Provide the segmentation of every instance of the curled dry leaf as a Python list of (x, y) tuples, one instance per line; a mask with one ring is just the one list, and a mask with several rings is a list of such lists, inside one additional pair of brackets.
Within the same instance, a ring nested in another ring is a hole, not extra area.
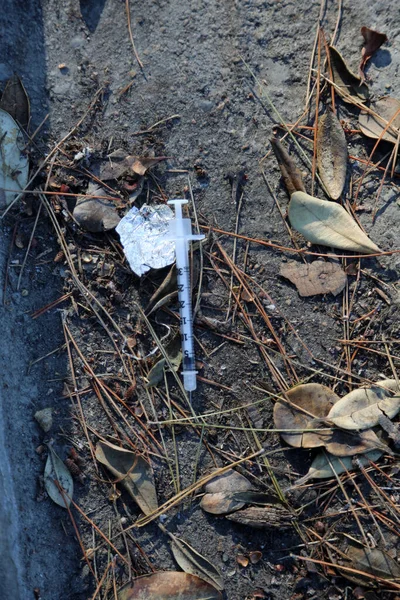
[[(339, 475), (347, 471), (351, 471), (355, 469), (353, 462), (352, 457), (336, 457), (324, 451), (318, 454), (313, 461), (307, 474), (296, 482), (297, 485), (301, 485), (311, 479), (326, 479), (334, 477), (335, 473)], [(359, 461), (362, 466), (368, 466), (370, 462), (378, 460), (383, 453), (381, 450), (375, 450), (359, 456)]]
[(175, 559), (179, 566), (186, 572), (201, 578), (202, 580), (206, 581), (219, 590), (224, 590), (224, 583), (221, 575), (218, 569), (186, 542), (183, 540), (178, 538), (169, 532), (167, 532), (172, 541), (171, 542), (171, 549)]
[(359, 125), (363, 134), (373, 139), (381, 138), (383, 140), (395, 144), (398, 138), (400, 130), (400, 101), (390, 96), (386, 96), (372, 103), (370, 107), (374, 114), (362, 110), (359, 116)]
[[(165, 351), (173, 368), (177, 372), (182, 361), (182, 350), (180, 334), (178, 332), (165, 347)], [(164, 380), (164, 370), (166, 366), (168, 366), (167, 360), (163, 357), (153, 366), (149, 373), (147, 378), (148, 380), (146, 387), (152, 387), (156, 386)]]
[(341, 195), (345, 184), (347, 168), (348, 154), (346, 138), (342, 127), (339, 120), (333, 111), (328, 108), (327, 112), (318, 120), (317, 139), (317, 162), (319, 174), (328, 194), (332, 199), (337, 200)]
[(379, 253), (380, 249), (373, 243), (341, 205), (332, 202), (320, 200), (302, 192), (295, 192), (291, 198), (288, 211), (291, 224), (298, 231), (310, 242), (340, 249), (363, 253)]
[(132, 582), (123, 587), (118, 594), (118, 600), (222, 600), (222, 595), (214, 586), (194, 575), (182, 572), (157, 572), (152, 574), (137, 578)]
[(331, 293), (335, 296), (339, 294), (345, 287), (347, 280), (347, 276), (339, 264), (332, 262), (327, 262), (318, 260), (309, 264), (305, 264), (294, 261), (289, 261), (281, 265), (280, 271), (280, 275), (292, 282), (296, 287), (300, 296), (305, 297), (323, 294)]
[(45, 467), (44, 476), (44, 483), (46, 491), (52, 500), (61, 507), (66, 508), (70, 505), (73, 494), (73, 480), (70, 472), (54, 450), (49, 445), (49, 453)]
[(302, 176), (294, 161), (290, 156), (278, 138), (272, 138), (270, 141), (276, 158), (281, 171), (282, 177), (290, 197), (295, 191), (306, 191), (302, 180)]
[(149, 168), (153, 167), (160, 162), (165, 160), (168, 158), (164, 156), (160, 157), (134, 157), (134, 159), (131, 168), (133, 172), (139, 175), (143, 176)]
[[(347, 430), (363, 430), (377, 425), (382, 414), (389, 418), (393, 418), (400, 410), (400, 390), (395, 380), (383, 380), (377, 385), (354, 390), (339, 400), (329, 413), (328, 418), (337, 426)], [(392, 394), (397, 392), (397, 396)]]
[(286, 402), (282, 399), (275, 403), (273, 413), (275, 429), (291, 429), (296, 431), (292, 432), (281, 432), (281, 436), (285, 442), (292, 446), (299, 448), (303, 447), (308, 448), (319, 447), (324, 445), (318, 432), (308, 431), (304, 431), (310, 428), (317, 428), (321, 426), (321, 422), (314, 423), (316, 419), (325, 419), (334, 404), (339, 401), (339, 397), (329, 388), (320, 384), (312, 383), (299, 385), (287, 391), (286, 396), (289, 402)]
[[(73, 217), (82, 228), (88, 231), (97, 233), (110, 230), (117, 226), (121, 219), (114, 204), (111, 200), (93, 197), (78, 196), (77, 203), (73, 212)], [(108, 195), (105, 190), (98, 186), (90, 183), (87, 192), (88, 196), (104, 196)]]
[(361, 27), (361, 33), (364, 39), (364, 46), (361, 53), (361, 61), (359, 67), (359, 73), (362, 80), (365, 78), (364, 71), (367, 62), (372, 56), (384, 43), (388, 41), (386, 34), (381, 33), (371, 29), (365, 26)]
[(233, 513), (226, 516), (227, 519), (242, 525), (262, 529), (274, 527), (281, 527), (279, 528), (290, 526), (294, 519), (294, 514), (284, 506), (278, 503), (261, 507), (257, 506), (253, 506)]
[(231, 469), (220, 475), (218, 475), (203, 486), (206, 493), (203, 497), (200, 503), (201, 508), (206, 512), (218, 515), (226, 514), (240, 509), (244, 507), (246, 502), (235, 498), (235, 494), (239, 492), (245, 492), (251, 489), (252, 485), (248, 479), (232, 469)]
[(369, 97), (369, 88), (361, 79), (350, 70), (340, 52), (334, 46), (329, 46), (329, 57), (332, 70), (333, 80), (336, 85), (335, 89), (345, 102), (358, 104), (366, 101)]
[(0, 108), (8, 112), (15, 121), (25, 129), (27, 128), (30, 117), (30, 105), (29, 98), (20, 78), (15, 73), (7, 82), (3, 93), (0, 100)]
[(24, 146), (24, 139), (20, 128), (14, 119), (5, 111), (0, 109), (0, 136), (1, 144), (0, 167), (0, 208), (3, 208), (11, 203), (14, 199), (17, 193), (24, 189), (28, 181), (29, 167), (29, 162), (22, 150)]
[(97, 444), (95, 453), (97, 460), (107, 468), (116, 478), (119, 483), (124, 486), (128, 493), (136, 502), (144, 514), (148, 515), (158, 508), (158, 504), (152, 468), (144, 458), (130, 451), (121, 448), (110, 443), (101, 441)]

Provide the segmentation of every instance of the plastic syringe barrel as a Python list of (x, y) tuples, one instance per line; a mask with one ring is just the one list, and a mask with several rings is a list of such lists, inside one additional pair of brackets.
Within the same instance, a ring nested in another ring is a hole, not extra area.
[(190, 268), (189, 261), (189, 241), (204, 239), (204, 235), (200, 235), (192, 234), (191, 220), (182, 217), (182, 205), (188, 202), (184, 199), (174, 199), (167, 202), (175, 206), (175, 219), (170, 221), (170, 235), (171, 239), (175, 239), (176, 249), (176, 261), (178, 292), (178, 299), (181, 322), (180, 326), (181, 334), (183, 357), (183, 378), (185, 390), (190, 391), (195, 391), (197, 384), (196, 377), (193, 332), (193, 319), (191, 301)]

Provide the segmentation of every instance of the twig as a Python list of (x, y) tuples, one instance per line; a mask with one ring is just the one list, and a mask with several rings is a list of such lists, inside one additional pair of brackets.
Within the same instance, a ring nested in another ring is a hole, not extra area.
[(144, 70), (144, 67), (138, 55), (134, 41), (132, 31), (131, 24), (130, 7), (129, 0), (126, 0), (126, 11), (128, 26), (129, 33), (130, 39), (135, 57), (141, 69)]

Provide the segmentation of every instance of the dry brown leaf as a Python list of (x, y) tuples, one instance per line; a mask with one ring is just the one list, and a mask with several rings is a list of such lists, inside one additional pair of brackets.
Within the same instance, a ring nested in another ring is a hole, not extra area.
[(28, 125), (30, 117), (30, 105), (29, 98), (20, 78), (15, 73), (7, 82), (0, 101), (0, 108), (9, 113), (19, 125), (26, 129)]
[(306, 191), (302, 180), (302, 176), (294, 161), (290, 156), (278, 138), (272, 138), (270, 141), (279, 166), (281, 171), (282, 177), (289, 195), (289, 196), (296, 191)]
[[(375, 115), (362, 111), (359, 116), (359, 125), (363, 134), (370, 138), (375, 139), (381, 138), (383, 140), (395, 144), (398, 138), (400, 130), (400, 101), (390, 96), (386, 96), (371, 104), (370, 108), (374, 111)], [(387, 127), (389, 122), (392, 123)], [(382, 132), (386, 129), (385, 133)]]
[(134, 160), (131, 166), (132, 171), (137, 174), (143, 176), (149, 168), (153, 167), (160, 162), (165, 160), (169, 157), (164, 156), (160, 157), (134, 157)]
[(230, 469), (225, 472), (216, 476), (216, 477), (207, 482), (204, 487), (205, 492), (210, 494), (222, 492), (227, 493), (232, 493), (240, 491), (246, 491), (252, 488), (251, 482), (245, 477), (232, 469)]
[(336, 116), (333, 111), (328, 108), (327, 112), (318, 120), (317, 139), (317, 162), (319, 174), (328, 194), (332, 199), (337, 200), (341, 195), (345, 184), (347, 168), (348, 154), (346, 138), (342, 127), (339, 120)]
[(146, 516), (158, 508), (158, 504), (154, 480), (153, 471), (150, 465), (144, 458), (139, 455), (110, 443), (101, 441), (97, 444), (95, 455), (97, 460), (102, 464), (116, 477), (118, 482), (125, 487), (127, 491), (136, 502)]
[(382, 442), (372, 430), (363, 431), (358, 433), (335, 429), (330, 432), (321, 432), (318, 434), (324, 446), (328, 452), (334, 456), (343, 457), (347, 457), (365, 453), (374, 450), (378, 449), (390, 454), (392, 453), (388, 446)]
[(313, 243), (361, 253), (379, 253), (380, 249), (367, 236), (342, 206), (333, 202), (320, 200), (302, 192), (296, 192), (292, 195), (288, 210), (290, 221), (293, 227), (309, 241)]
[(336, 426), (348, 430), (361, 430), (370, 428), (378, 424), (380, 416), (383, 414), (392, 419), (400, 410), (400, 395), (393, 395), (393, 393), (400, 394), (400, 390), (395, 380), (381, 380), (378, 385), (368, 387), (355, 389), (337, 402), (330, 411), (328, 417)]
[(249, 556), (251, 564), (257, 564), (262, 558), (262, 552), (260, 551), (251, 551), (249, 554)]
[(122, 588), (118, 595), (118, 600), (222, 600), (222, 594), (212, 585), (196, 576), (182, 572), (157, 572), (136, 579)]
[(320, 384), (312, 383), (299, 385), (287, 391), (286, 396), (290, 403), (283, 400), (276, 402), (273, 413), (275, 429), (288, 429), (299, 430), (292, 433), (288, 432), (283, 432), (280, 434), (284, 441), (290, 445), (299, 448), (303, 447), (310, 448), (323, 446), (324, 442), (320, 437), (318, 432), (308, 431), (303, 431), (311, 428), (317, 428), (323, 426), (319, 420), (316, 424), (314, 421), (320, 419), (325, 419), (334, 404), (339, 401), (339, 397), (330, 389)]
[[(346, 472), (347, 471), (353, 471), (355, 468), (352, 456), (344, 457), (338, 457), (331, 455), (328, 452), (324, 451), (317, 455), (313, 461), (307, 474), (303, 477), (296, 481), (296, 485), (302, 485), (310, 479), (326, 479), (331, 478)], [(362, 466), (367, 466), (371, 461), (375, 462), (384, 453), (380, 450), (374, 450), (359, 457), (359, 461)]]
[(362, 80), (365, 78), (364, 70), (367, 62), (372, 56), (384, 43), (388, 41), (386, 34), (381, 33), (371, 29), (365, 26), (361, 27), (361, 33), (364, 39), (364, 47), (362, 48), (362, 52), (361, 61), (359, 67), (359, 73)]
[(369, 88), (363, 81), (350, 70), (340, 52), (334, 46), (329, 46), (329, 57), (332, 70), (333, 80), (337, 87), (335, 89), (345, 102), (350, 103), (362, 103), (369, 99)]
[[(79, 225), (84, 229), (88, 231), (97, 233), (110, 230), (116, 227), (121, 219), (115, 206), (111, 200), (93, 197), (88, 198), (85, 196), (78, 196), (77, 203), (73, 212), (73, 216)], [(107, 195), (103, 189), (93, 184), (89, 184), (87, 194), (91, 196), (103, 196)]]
[(240, 492), (245, 492), (251, 489), (252, 485), (248, 479), (232, 469), (230, 469), (221, 475), (217, 475), (214, 479), (210, 480), (204, 487), (206, 493), (203, 497), (200, 503), (201, 508), (206, 512), (219, 515), (229, 513), (240, 509), (244, 507), (245, 501), (235, 499), (235, 493)]
[(340, 265), (336, 263), (317, 260), (309, 264), (305, 264), (294, 261), (289, 261), (281, 265), (280, 271), (280, 275), (291, 281), (296, 287), (300, 296), (305, 297), (323, 294), (331, 293), (335, 296), (339, 294), (344, 288), (347, 281), (347, 277)]

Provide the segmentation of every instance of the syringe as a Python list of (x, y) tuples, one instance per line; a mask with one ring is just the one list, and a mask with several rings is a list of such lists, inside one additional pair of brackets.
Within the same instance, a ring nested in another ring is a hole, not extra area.
[(197, 385), (196, 376), (193, 336), (193, 321), (191, 301), (190, 267), (189, 264), (189, 241), (205, 239), (203, 235), (192, 234), (191, 220), (187, 218), (183, 218), (182, 213), (182, 205), (187, 204), (187, 200), (183, 199), (173, 199), (167, 202), (175, 206), (175, 219), (170, 221), (170, 235), (171, 239), (175, 239), (176, 247), (176, 263), (178, 290), (178, 299), (181, 322), (181, 332), (183, 359), (183, 378), (185, 390), (190, 391), (195, 390)]

